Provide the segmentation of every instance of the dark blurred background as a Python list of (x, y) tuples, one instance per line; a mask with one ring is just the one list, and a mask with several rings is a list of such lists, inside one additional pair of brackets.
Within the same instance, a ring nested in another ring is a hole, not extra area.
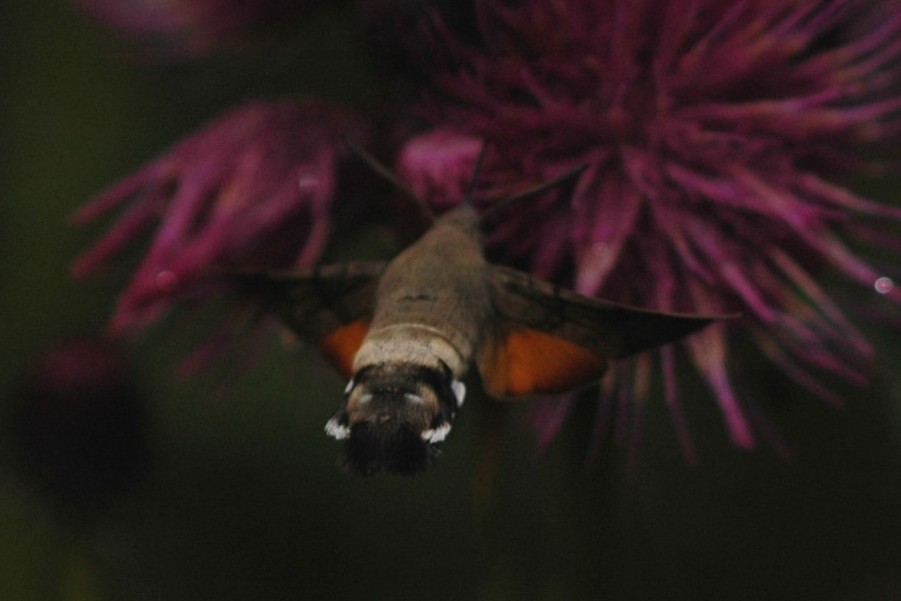
[[(561, 435), (543, 454), (523, 427), (524, 407), (490, 407), (471, 399), (436, 468), (420, 477), (354, 478), (335, 469), (338, 448), (321, 431), (337, 402), (344, 383), (313, 355), (274, 342), (251, 370), (226, 380), (222, 370), (182, 379), (172, 373), (191, 343), (167, 332), (152, 334), (125, 352), (138, 390), (139, 418), (147, 452), (128, 486), (72, 508), (71, 491), (49, 488), (22, 466), (23, 438), (14, 434), (26, 369), (54, 339), (101, 331), (124, 273), (84, 284), (71, 280), (67, 265), (102, 229), (73, 229), (67, 221), (76, 207), (221, 111), (252, 97), (309, 92), (364, 109), (369, 91), (378, 87), (350, 3), (338, 3), (300, 23), (290, 44), (184, 65), (136, 65), (123, 60), (120, 44), (61, 0), (5, 3), (2, 10), (0, 89), (0, 315), (4, 316), (0, 348), (0, 598), (5, 600), (404, 599), (901, 599), (901, 353), (898, 332), (863, 323), (879, 349), (880, 372), (869, 389), (841, 388), (848, 406), (837, 410), (783, 382), (769, 366), (738, 348), (735, 360), (747, 385), (739, 392), (756, 401), (793, 450), (788, 460), (764, 443), (756, 453), (741, 452), (730, 446), (713, 401), (690, 373), (681, 391), (700, 456), (698, 466), (686, 466), (660, 395), (649, 405), (640, 456), (632, 465), (624, 448), (607, 444), (595, 466), (584, 466), (593, 407), (579, 407)], [(492, 440), (502, 441), (493, 477), (485, 466)], [(870, 191), (883, 199), (896, 187)]]

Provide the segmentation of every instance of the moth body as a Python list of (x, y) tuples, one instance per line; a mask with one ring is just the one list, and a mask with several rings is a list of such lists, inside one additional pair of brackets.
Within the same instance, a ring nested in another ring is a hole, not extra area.
[(401, 361), (435, 368), (442, 362), (449, 367), (456, 378), (462, 378), (472, 362), (475, 351), (485, 333), (485, 327), (491, 316), (491, 304), (486, 275), (488, 265), (483, 256), (477, 216), (472, 206), (464, 205), (440, 219), (421, 239), (402, 252), (389, 263), (378, 284), (375, 308), (368, 333), (355, 357), (353, 364), (354, 372), (369, 365), (390, 361)]
[[(517, 270), (488, 263), (484, 258), (479, 215), (469, 202), (439, 217), (422, 237), (389, 262), (373, 261), (321, 266), (308, 271), (242, 273), (243, 282), (256, 294), (266, 296), (283, 321), (301, 337), (318, 346), (326, 357), (350, 379), (337, 412), (326, 424), (326, 433), (345, 443), (345, 464), (363, 475), (381, 471), (412, 474), (432, 464), (465, 398), (467, 377), (474, 371), (488, 396), (498, 399), (513, 399), (572, 391), (598, 381), (611, 361), (668, 343), (703, 328), (716, 317), (654, 311), (589, 298)], [(548, 190), (544, 184), (507, 200), (517, 200)], [(579, 176), (579, 169), (549, 182), (557, 186)]]
[[(489, 333), (491, 303), (476, 211), (469, 205), (463, 205), (439, 219), (423, 237), (398, 255), (387, 266), (378, 283), (375, 305), (368, 331), (353, 359), (353, 374), (344, 406), (330, 422), (329, 431), (344, 433), (348, 443), (347, 460), (355, 469), (366, 473), (380, 469), (395, 471), (419, 471), (436, 456), (437, 446), (449, 432), (458, 407), (462, 405), (465, 393), (464, 378), (473, 362), (475, 353)], [(388, 457), (373, 462), (372, 457)]]

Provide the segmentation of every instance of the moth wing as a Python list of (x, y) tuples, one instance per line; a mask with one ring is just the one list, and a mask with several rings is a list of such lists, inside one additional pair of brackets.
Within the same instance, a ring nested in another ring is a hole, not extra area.
[(702, 328), (716, 318), (712, 317), (652, 311), (587, 297), (511, 268), (490, 266), (490, 282), (493, 306), (499, 319), (493, 342), (480, 359), (479, 368), (486, 390), (495, 397), (515, 397), (574, 390), (594, 382), (605, 373), (610, 359), (618, 359), (671, 342)]
[(351, 375), (353, 358), (366, 335), (375, 305), (378, 282), (386, 266), (386, 262), (353, 262), (342, 264), (320, 266), (309, 270), (295, 270), (248, 272), (238, 274), (242, 289), (247, 293), (262, 298), (287, 326), (302, 339), (318, 346), (325, 356), (345, 375)]

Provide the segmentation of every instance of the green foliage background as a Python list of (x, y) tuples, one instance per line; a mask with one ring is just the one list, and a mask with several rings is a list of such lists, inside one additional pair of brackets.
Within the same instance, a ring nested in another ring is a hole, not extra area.
[[(285, 47), (182, 66), (135, 65), (123, 60), (117, 43), (61, 0), (4, 3), (0, 35), (0, 153), (0, 394), (0, 589), (3, 600), (452, 599), (901, 599), (901, 345), (896, 331), (873, 331), (885, 373), (867, 390), (847, 389), (848, 407), (837, 411), (780, 382), (771, 369), (745, 352), (737, 355), (749, 389), (792, 445), (795, 457), (787, 461), (768, 448), (749, 454), (730, 447), (713, 402), (689, 374), (683, 394), (701, 455), (700, 466), (685, 466), (662, 401), (650, 404), (640, 461), (629, 468), (624, 449), (608, 445), (596, 467), (583, 467), (592, 411), (585, 406), (544, 455), (520, 426), (524, 410), (470, 401), (436, 469), (417, 478), (352, 478), (335, 469), (336, 446), (321, 433), (343, 385), (316, 357), (273, 344), (254, 369), (221, 385), (219, 372), (184, 380), (171, 374), (189, 342), (154, 333), (134, 348), (133, 357), (149, 402), (153, 468), (146, 485), (88, 525), (68, 522), (13, 469), (13, 444), (7, 432), (15, 385), (23, 366), (57, 335), (102, 329), (123, 274), (87, 284), (70, 280), (67, 265), (101, 230), (73, 230), (66, 221), (77, 206), (225, 108), (259, 95), (310, 92), (364, 109), (379, 86), (348, 3), (341, 3), (303, 23), (295, 41)], [(485, 433), (505, 423), (495, 478), (484, 477)]]

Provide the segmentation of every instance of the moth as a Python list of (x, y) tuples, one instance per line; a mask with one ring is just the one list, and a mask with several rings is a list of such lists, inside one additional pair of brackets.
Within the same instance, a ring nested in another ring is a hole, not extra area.
[[(612, 361), (674, 341), (709, 324), (711, 317), (652, 311), (590, 298), (512, 268), (487, 263), (483, 250), (480, 216), (473, 203), (469, 201), (437, 218), (423, 236), (391, 260), (325, 265), (304, 271), (276, 271), (241, 274), (244, 286), (265, 299), (283, 322), (301, 338), (315, 345), (349, 379), (338, 410), (325, 426), (327, 434), (344, 443), (344, 464), (361, 475), (378, 472), (413, 473), (432, 465), (465, 399), (467, 386), (479, 385), (494, 399), (515, 399), (568, 392), (598, 381)], [(363, 151), (352, 146), (378, 172), (403, 188), (404, 184)], [(580, 176), (579, 169), (533, 189), (536, 194)]]

